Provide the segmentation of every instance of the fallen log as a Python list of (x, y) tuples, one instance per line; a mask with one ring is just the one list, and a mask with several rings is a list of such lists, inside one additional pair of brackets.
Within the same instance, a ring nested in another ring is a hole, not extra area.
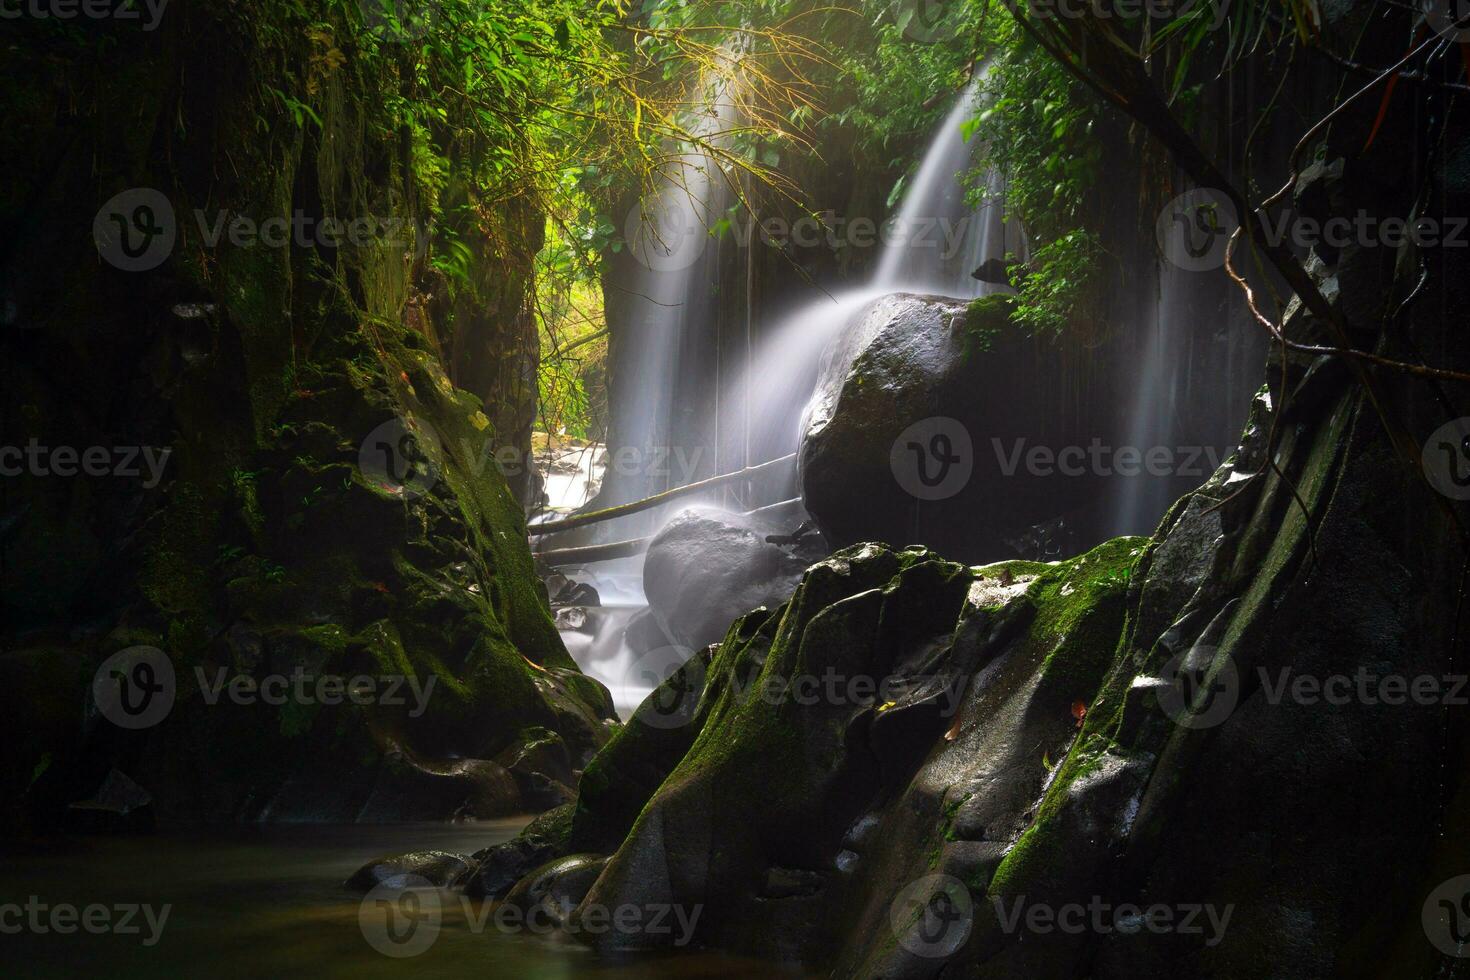
[(559, 520), (530, 525), (528, 529), (528, 535), (534, 537), (568, 530), (643, 511), (680, 497), (721, 486), (741, 479), (750, 478), (794, 460), (797, 454), (793, 453), (754, 466), (671, 489), (639, 500), (577, 515)]

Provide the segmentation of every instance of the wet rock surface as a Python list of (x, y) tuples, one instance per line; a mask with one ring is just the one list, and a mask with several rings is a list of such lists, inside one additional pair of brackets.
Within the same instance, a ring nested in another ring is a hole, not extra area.
[(733, 620), (755, 607), (777, 605), (789, 596), (809, 563), (792, 549), (768, 542), (767, 536), (778, 536), (783, 529), (759, 518), (711, 508), (690, 508), (670, 520), (651, 541), (644, 562), (644, 589), (650, 611), (661, 631), (673, 643), (694, 650), (719, 641)]
[(440, 851), (424, 851), (379, 858), (369, 862), (347, 879), (344, 887), (356, 891), (368, 891), (378, 886), (396, 890), (427, 885), (438, 887), (452, 887), (461, 883), (471, 870), (469, 862), (462, 856)]
[[(1339, 976), (1343, 949), (1392, 973), (1377, 947), (1408, 950), (1405, 976), (1432, 975), (1437, 959), (1411, 909), (1460, 866), (1453, 849), (1435, 849), (1435, 774), (1456, 763), (1460, 743), (1443, 741), (1443, 711), (1393, 709), (1381, 703), (1303, 704), (1269, 696), (1279, 671), (1444, 674), (1448, 617), (1425, 616), (1422, 601), (1447, 610), (1452, 590), (1419, 581), (1409, 569), (1378, 469), (1364, 463), (1379, 436), (1359, 425), (1367, 409), (1342, 382), (1302, 375), (1299, 384), (1345, 386), (1314, 401), (1326, 411), (1280, 438), (1284, 477), (1257, 477), (1277, 398), (1261, 394), (1239, 452), (1207, 485), (1174, 506), (1157, 540), (1117, 539), (1069, 561), (956, 565), (923, 550), (857, 545), (811, 567), (787, 603), (739, 619), (719, 645), (664, 685), (589, 766), (562, 852), (609, 857), (582, 902), (701, 908), (695, 940), (845, 977)], [(881, 694), (837, 684), (805, 699), (793, 682), (805, 676), (881, 679)], [(1364, 796), (1355, 775), (1368, 757), (1387, 767), (1388, 789)], [(658, 936), (613, 933), (590, 940), (607, 950), (658, 946)], [(1371, 555), (1381, 574), (1367, 584), (1346, 557)], [(1331, 594), (1353, 596), (1340, 617), (1320, 616)], [(1170, 928), (1138, 928), (1150, 917), (1168, 917)], [(1057, 926), (1074, 909), (1082, 928)]]
[[(1054, 466), (1061, 447), (1086, 447), (1094, 437), (1111, 446), (1112, 402), (1102, 387), (1088, 388), (1089, 404), (1079, 405), (1055, 396), (1068, 373), (1062, 352), (1010, 325), (1008, 298), (994, 295), (968, 305), (939, 297), (893, 294), (876, 301), (827, 354), (828, 361), (805, 421), (799, 457), (803, 503), (834, 548), (874, 539), (898, 547), (915, 542), (942, 542), (951, 559), (988, 562), (1009, 557), (1058, 558), (1105, 536), (1093, 503), (1099, 495), (1100, 477), (1086, 468)], [(1029, 464), (1027, 453), (1053, 453), (1048, 467)]]
[(471, 856), (472, 870), (465, 884), (466, 893), (477, 898), (501, 898), (520, 880), (538, 866), (568, 853), (573, 805), (569, 803), (549, 810), (536, 818), (511, 840), (485, 849)]
[[(945, 561), (921, 548), (898, 552), (871, 544), (849, 549), (811, 567), (788, 602), (737, 620), (721, 644), (668, 680), (587, 768), (565, 850), (610, 856), (584, 900), (593, 905), (701, 907), (696, 941), (806, 963), (831, 957), (851, 923), (830, 914), (917, 860), (915, 849), (934, 847), (945, 867), (974, 880), (993, 872), (1004, 847), (1038, 797), (1047, 774), (1037, 751), (1061, 757), (1078, 731), (1069, 706), (1094, 690), (1108, 661), (1080, 639), (1119, 629), (1127, 570), (1143, 543), (1125, 539), (1061, 566), (1017, 562), (977, 570)], [(933, 843), (935, 821), (955, 823), (954, 814), (969, 797), (948, 799), (939, 775), (929, 777), (940, 788), (919, 790), (911, 781), (936, 751), (945, 759), (941, 772), (994, 790), (990, 809), (967, 816), (966, 826), (987, 840)], [(1022, 730), (1000, 729), (987, 755), (980, 735), (950, 736), (994, 712), (1028, 720)], [(657, 936), (611, 933), (592, 940), (608, 949), (659, 945)]]

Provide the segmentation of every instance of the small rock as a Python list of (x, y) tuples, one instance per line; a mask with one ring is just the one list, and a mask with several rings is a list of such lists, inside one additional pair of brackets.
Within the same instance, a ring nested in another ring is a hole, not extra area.
[(793, 897), (805, 897), (815, 895), (823, 889), (826, 882), (820, 873), (808, 870), (773, 867), (768, 870), (761, 897), (771, 899), (781, 899)]
[(151, 830), (153, 822), (152, 796), (141, 786), (116, 768), (111, 768), (91, 799), (72, 803), (68, 807), (65, 820), (66, 829), (80, 833), (125, 833)]
[(467, 858), (444, 851), (423, 851), (391, 856), (380, 857), (369, 862), (347, 879), (345, 886), (350, 889), (365, 892), (381, 885), (396, 889), (401, 889), (424, 882), (437, 887), (453, 887), (463, 881), (472, 869)]

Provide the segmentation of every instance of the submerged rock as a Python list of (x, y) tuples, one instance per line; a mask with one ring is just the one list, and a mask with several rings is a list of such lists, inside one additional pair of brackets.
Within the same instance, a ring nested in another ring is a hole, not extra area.
[(118, 769), (111, 768), (92, 798), (68, 805), (64, 823), (69, 831), (85, 833), (125, 833), (151, 830), (154, 824), (153, 801), (150, 793)]
[(537, 867), (567, 853), (571, 834), (573, 805), (568, 803), (545, 812), (529, 823), (515, 838), (475, 853), (471, 858), (473, 866), (465, 882), (465, 893), (475, 898), (501, 898), (521, 879)]
[(605, 867), (609, 859), (606, 855), (590, 854), (573, 854), (553, 859), (522, 878), (505, 897), (505, 902), (516, 907), (530, 920), (542, 915), (548, 923), (563, 925), (572, 911), (579, 904)]
[(424, 883), (438, 887), (452, 887), (462, 883), (472, 868), (466, 857), (442, 851), (422, 851), (378, 858), (369, 862), (347, 879), (344, 886), (356, 891), (368, 892), (379, 885), (394, 890)]

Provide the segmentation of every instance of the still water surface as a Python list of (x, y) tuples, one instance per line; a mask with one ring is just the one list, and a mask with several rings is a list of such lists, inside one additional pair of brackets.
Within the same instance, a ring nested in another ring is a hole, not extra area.
[[(466, 854), (515, 835), (523, 819), (460, 825), (266, 827), (128, 838), (79, 838), (17, 853), (0, 853), (0, 975), (7, 977), (144, 977), (465, 977), (528, 980), (679, 980), (697, 978), (773, 977), (771, 965), (699, 951), (608, 959), (565, 939), (499, 932), (493, 920), (478, 930), (455, 897), (443, 902), (443, 923), (431, 947), (413, 958), (389, 958), (368, 944), (358, 920), (361, 896), (342, 887), (343, 880), (368, 860), (385, 854), (434, 849)], [(134, 919), (137, 935), (39, 932), (4, 911), (8, 903), (26, 904), (31, 896), (48, 905), (150, 904), (158, 917), (164, 904), (171, 906), (155, 945), (143, 946), (154, 930), (140, 912)]]

